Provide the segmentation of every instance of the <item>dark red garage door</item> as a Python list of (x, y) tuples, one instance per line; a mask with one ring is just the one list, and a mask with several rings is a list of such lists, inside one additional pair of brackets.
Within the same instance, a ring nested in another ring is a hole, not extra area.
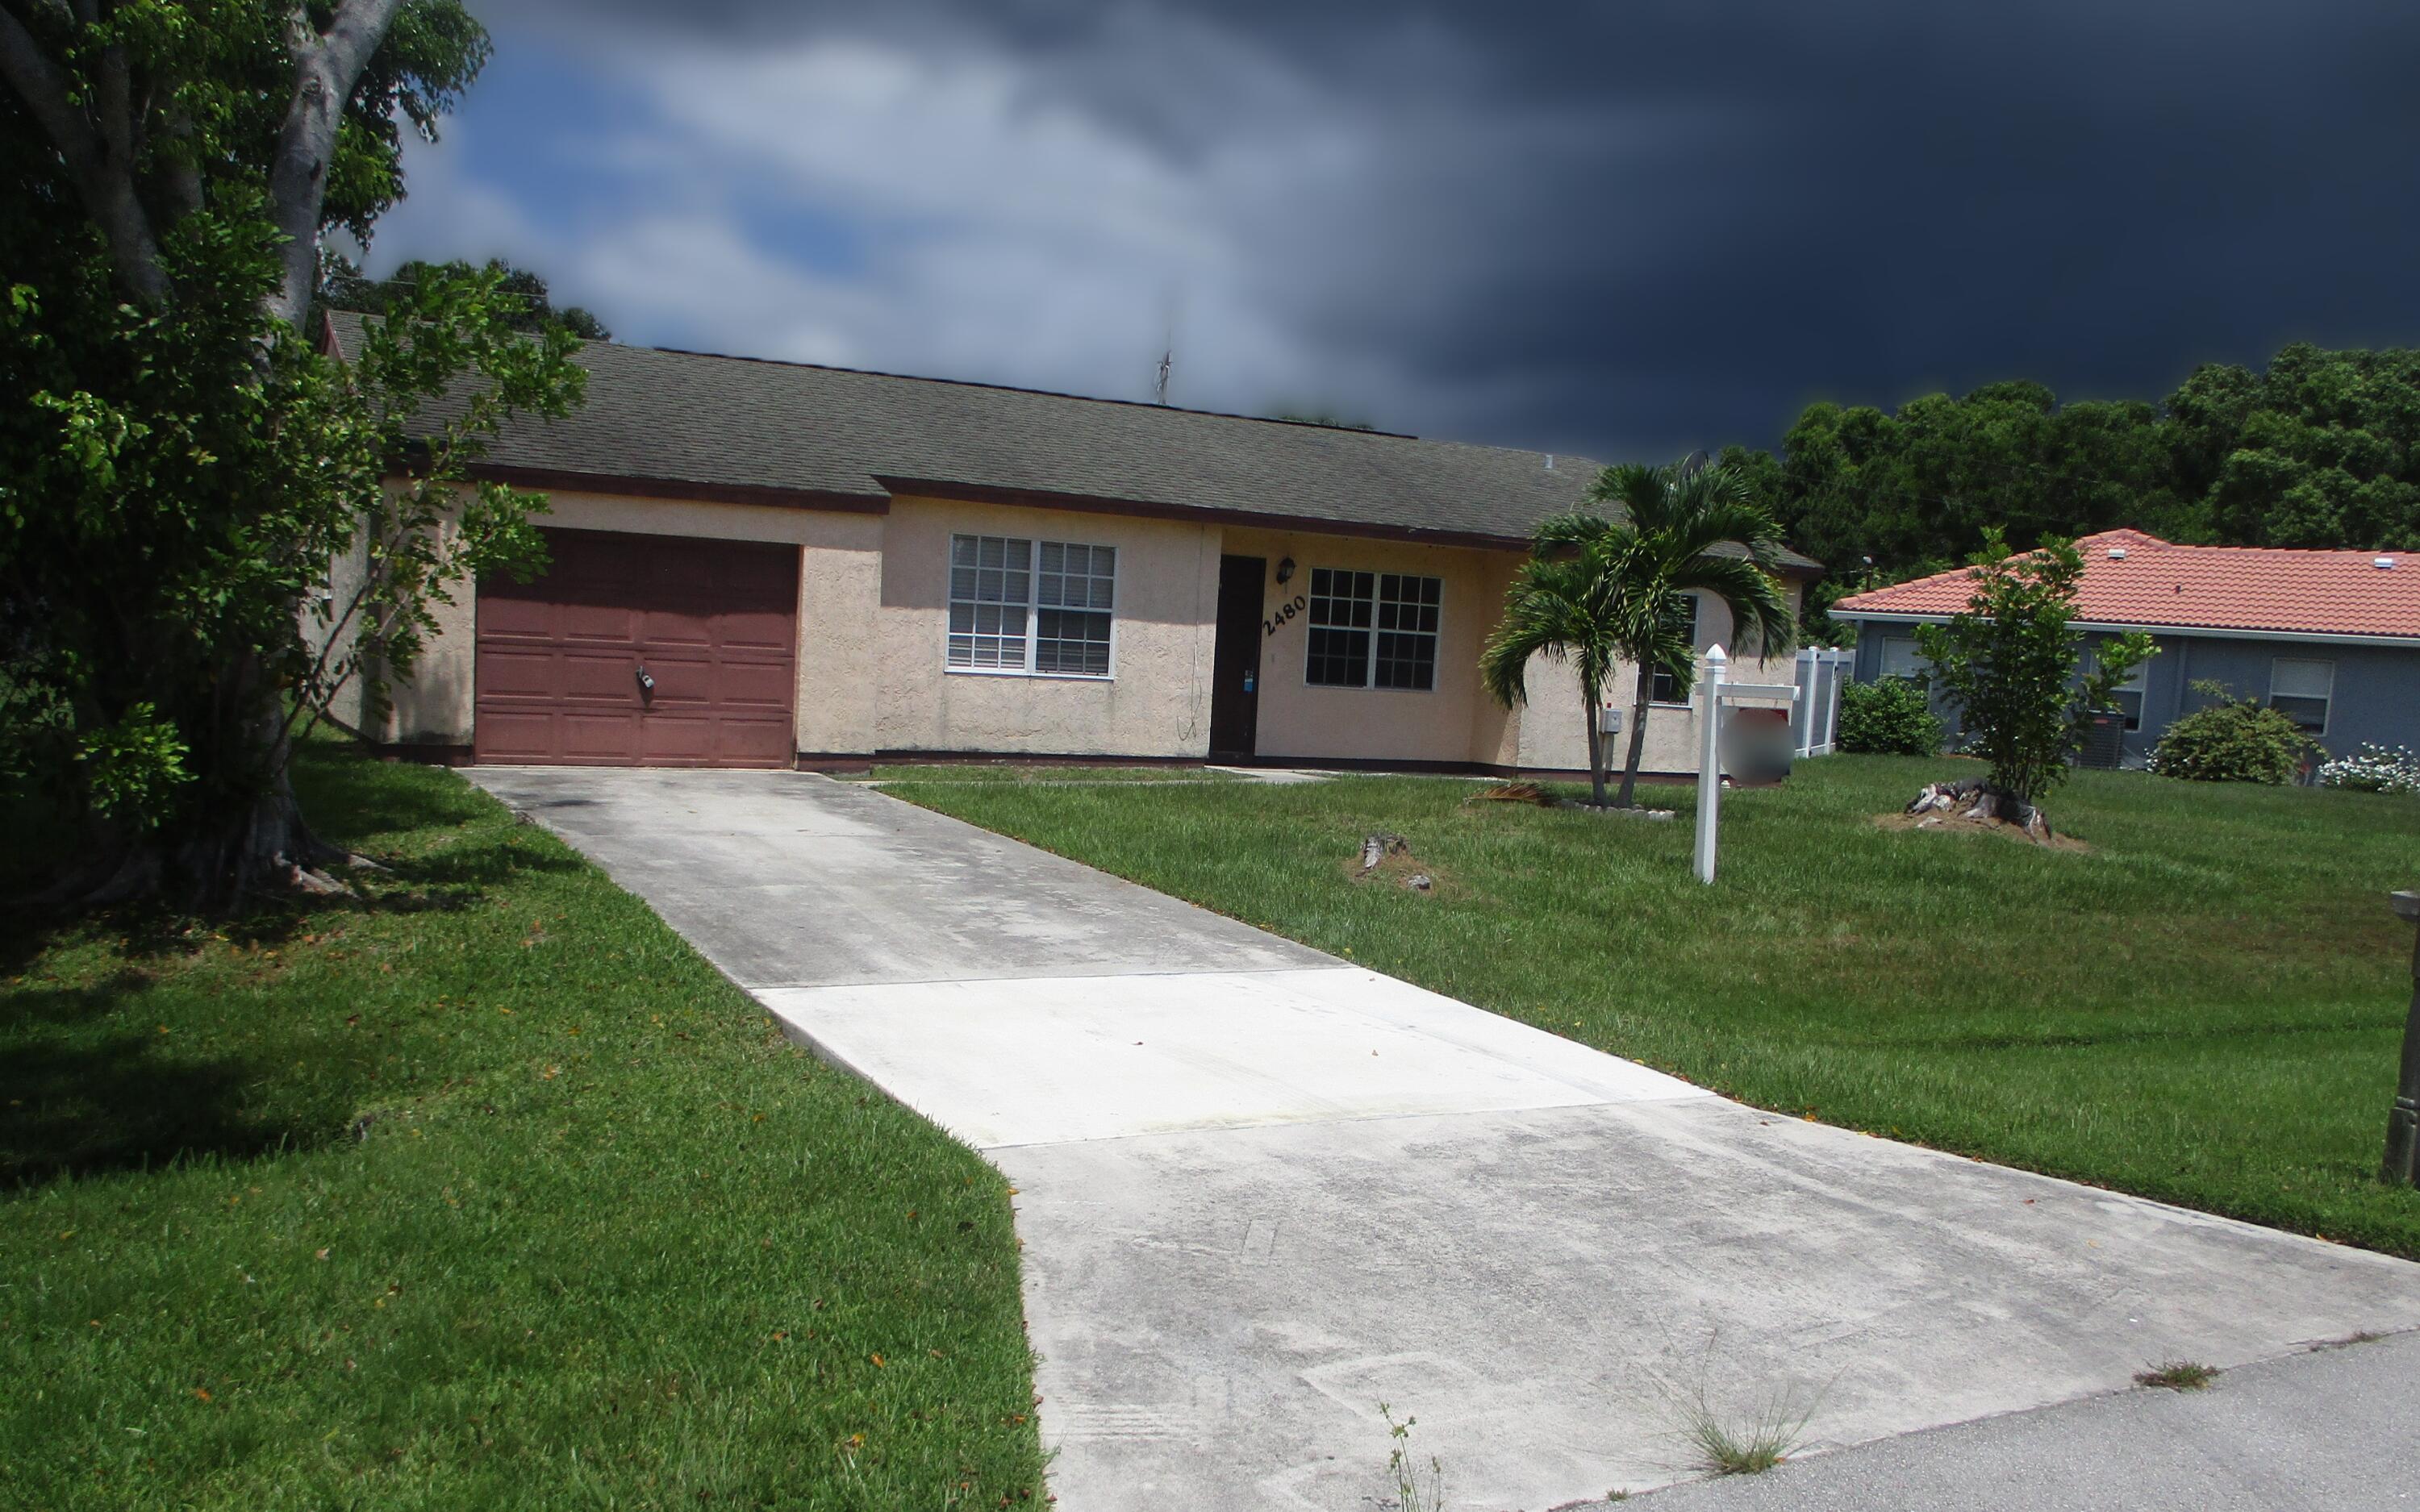
[(482, 581), (478, 592), (474, 751), (481, 762), (641, 765), (786, 766), (794, 756), (793, 698), (799, 558), (797, 547), (572, 530), (543, 531), (553, 559), (550, 571), (523, 585), (500, 575)]

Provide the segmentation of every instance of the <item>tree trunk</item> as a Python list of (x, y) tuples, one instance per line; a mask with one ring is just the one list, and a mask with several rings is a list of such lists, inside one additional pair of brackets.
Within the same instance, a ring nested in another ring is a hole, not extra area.
[(1623, 776), (1616, 806), (1627, 809), (1636, 807), (1635, 794), (1637, 777), (1642, 761), (1646, 719), (1652, 694), (1654, 669), (1652, 660), (1642, 659), (1639, 664)]
[(1591, 804), (1600, 809), (1606, 806), (1606, 763), (1604, 759), (1604, 738), (1599, 717), (1600, 690), (1584, 686), (1582, 691), (1588, 760), (1591, 788)]

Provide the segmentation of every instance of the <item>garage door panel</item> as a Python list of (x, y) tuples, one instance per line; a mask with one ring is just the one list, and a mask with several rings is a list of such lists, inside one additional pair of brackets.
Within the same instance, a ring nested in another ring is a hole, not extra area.
[(604, 604), (566, 604), (558, 607), (556, 618), (558, 638), (570, 642), (609, 642), (623, 646), (636, 646), (640, 640), (640, 617), (626, 606)]
[(555, 684), (564, 702), (583, 704), (609, 703), (627, 704), (635, 712), (638, 706), (640, 687), (637, 678), (637, 659), (626, 654), (605, 655), (584, 648), (560, 654)]
[(719, 717), (715, 747), (731, 764), (783, 766), (789, 764), (792, 755), (793, 731), (789, 718), (747, 719), (725, 714)]
[(485, 708), (478, 715), (477, 739), (479, 751), (489, 760), (543, 763), (557, 758), (554, 737), (554, 717), (550, 713)]
[[(483, 760), (599, 764), (787, 765), (793, 753), (799, 552), (787, 546), (548, 529), (553, 569), (525, 585), (500, 578), (481, 583), (478, 625), (475, 753)], [(656, 685), (643, 699), (636, 675), (644, 664)]]
[(715, 702), (725, 707), (745, 706), (760, 709), (788, 710), (792, 699), (795, 680), (791, 667), (787, 664), (724, 662), (716, 669)]
[(635, 712), (625, 715), (566, 711), (556, 715), (561, 756), (569, 761), (628, 763), (641, 747), (640, 718)]
[(551, 699), (558, 675), (559, 655), (550, 649), (481, 644), (477, 654), (475, 672), (481, 698)]
[(494, 639), (525, 639), (541, 643), (556, 639), (555, 609), (552, 605), (514, 598), (500, 597), (490, 604), (483, 592), (479, 608), (479, 635), (483, 640)]
[(795, 634), (795, 612), (765, 610), (756, 612), (736, 611), (720, 616), (719, 645), (726, 651), (750, 650), (780, 655), (786, 659), (792, 649), (789, 638)]
[(681, 712), (684, 705), (709, 706), (715, 701), (716, 686), (715, 663), (707, 656), (655, 654), (645, 663), (651, 675), (656, 679), (656, 687), (648, 693), (646, 702), (651, 713), (670, 714)]

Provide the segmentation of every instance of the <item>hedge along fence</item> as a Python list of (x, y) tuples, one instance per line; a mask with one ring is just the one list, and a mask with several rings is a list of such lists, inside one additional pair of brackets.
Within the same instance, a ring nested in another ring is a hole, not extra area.
[(1947, 737), (1943, 721), (1931, 711), (1924, 684), (1915, 679), (1888, 677), (1877, 681), (1849, 684), (1842, 687), (1836, 748), (1848, 753), (1929, 755), (1938, 754)]

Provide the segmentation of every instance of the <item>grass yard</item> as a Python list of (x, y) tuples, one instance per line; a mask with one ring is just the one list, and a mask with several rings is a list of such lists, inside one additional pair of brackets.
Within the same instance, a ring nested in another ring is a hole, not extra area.
[[(2420, 1258), (2420, 1196), (2375, 1181), (2409, 993), (2412, 930), (2391, 914), (2384, 893), (2420, 883), (2420, 803), (2353, 793), (2189, 784), (2129, 773), (2083, 772), (2051, 802), (2053, 821), (2093, 849), (2058, 854), (1984, 835), (1883, 830), (1872, 817), (1898, 810), (1926, 779), (1971, 770), (1964, 763), (1842, 756), (1803, 764), (1788, 786), (1726, 795), (1721, 881), (1709, 889), (1689, 875), (1693, 789), (1656, 786), (1647, 797), (1683, 810), (1667, 824), (1502, 803), (1467, 803), (1470, 782), (1357, 777), (1302, 786), (1088, 787), (892, 785), (889, 791), (1444, 993), (1670, 1072), (1754, 1103)], [(1400, 832), (1439, 881), (1434, 895), (1353, 881), (1344, 863), (1375, 830)]]
[(994, 1170), (903, 1108), (786, 1044), (751, 1001), (605, 876), (450, 774), (314, 749), (301, 778), (322, 829), (395, 868), (351, 899), (197, 932), (145, 920), (0, 940), (0, 1504), (23, 1508), (1001, 1507), (1043, 1497), (1008, 1194)]

